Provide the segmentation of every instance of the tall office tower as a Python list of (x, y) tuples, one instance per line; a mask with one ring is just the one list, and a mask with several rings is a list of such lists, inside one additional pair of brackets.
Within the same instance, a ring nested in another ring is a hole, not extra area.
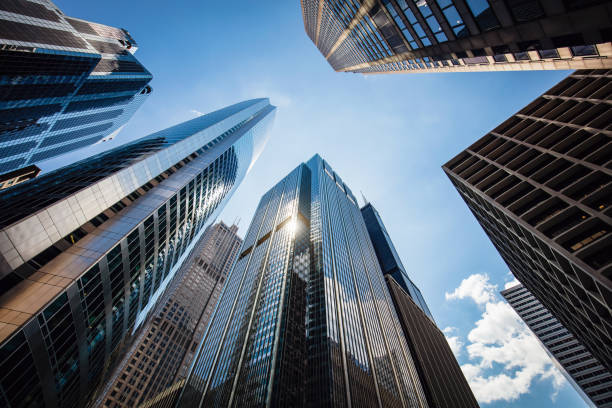
[(261, 152), (266, 140), (266, 130), (276, 109), (265, 98), (239, 103), (164, 130), (0, 192), (0, 407), (33, 406), (62, 407), (82, 406), (95, 394), (107, 368), (120, 358), (123, 344), (133, 330), (140, 325), (195, 243), (231, 196)]
[(603, 365), (612, 370), (612, 212), (612, 150), (609, 96), (612, 89), (612, 74), (606, 70), (579, 70), (569, 76), (444, 165), (444, 170), (515, 276)]
[(500, 292), (503, 296), (541, 342), (557, 367), (590, 407), (608, 408), (612, 407), (612, 374), (606, 369), (584, 347), (523, 285), (519, 284)]
[(385, 275), (385, 279), (405, 336), (415, 363), (421, 384), (430, 407), (474, 408), (479, 406), (465, 377), (448, 343), (444, 334), (424, 312), (402, 285), (395, 280), (392, 275)]
[(407, 292), (415, 303), (431, 320), (435, 322), (433, 317), (419, 288), (413, 283), (404, 267), (391, 239), (378, 212), (370, 202), (360, 209), (378, 261), (383, 274), (392, 276), (397, 283)]
[(365, 224), (388, 288), (405, 337), (428, 402), (430, 407), (478, 407), (478, 404), (467, 382), (443, 333), (437, 326), (418, 287), (410, 280), (383, 222), (378, 212), (371, 203), (367, 203), (361, 210)]
[(305, 406), (312, 407), (345, 406), (428, 407), (405, 341), (356, 200), (351, 191), (327, 163), (316, 154), (311, 160), (300, 165), (262, 197), (207, 331), (177, 406), (184, 407), (209, 406)]
[(304, 24), (308, 35), (332, 67), (339, 72), (374, 73), (498, 71), (518, 70), (612, 68), (612, 20), (609, 0), (357, 0), (301, 0)]
[(114, 376), (111, 386), (105, 394), (103, 407), (133, 407), (141, 404), (187, 376), (188, 370), (194, 358), (195, 351), (201, 340), (231, 267), (237, 255), (242, 241), (236, 234), (238, 228), (235, 224), (230, 227), (221, 222), (209, 228), (176, 275), (171, 285), (166, 292), (152, 319), (148, 321), (139, 337), (125, 357), (122, 365)]
[(131, 55), (136, 49), (136, 43), (127, 31), (66, 16), (50, 0), (2, 0), (0, 4), (0, 174), (13, 171), (91, 144), (113, 138), (152, 91), (148, 84), (153, 76)]

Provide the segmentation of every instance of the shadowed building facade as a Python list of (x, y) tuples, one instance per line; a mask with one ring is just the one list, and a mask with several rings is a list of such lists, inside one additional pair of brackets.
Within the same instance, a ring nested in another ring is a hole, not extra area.
[(65, 16), (50, 0), (5, 0), (0, 3), (0, 174), (16, 170), (88, 145), (114, 138), (152, 90), (147, 84), (153, 77), (132, 55), (137, 49), (135, 41), (126, 30)]
[(605, 408), (612, 408), (612, 374), (581, 344), (523, 285), (519, 284), (502, 291), (501, 294), (532, 331), (544, 347), (556, 366), (590, 407)]
[(0, 407), (41, 406), (53, 407), (82, 406), (96, 393), (107, 369), (121, 359), (121, 353), (133, 330), (143, 322), (193, 246), (233, 193), (263, 149), (275, 109), (267, 99), (256, 99), (236, 104), (161, 131), (0, 192)]
[(306, 33), (334, 69), (341, 72), (375, 73), (422, 72), (450, 72), (558, 69), (612, 68), (612, 3), (606, 0), (338, 0), (300, 0)]
[(462, 152), (442, 167), (517, 279), (608, 369), (612, 369), (612, 211), (612, 144), (610, 128), (611, 111), (609, 102), (612, 89), (611, 74), (606, 70), (579, 70), (569, 76)]
[(299, 166), (262, 197), (235, 264), (229, 277), (177, 405), (181, 407), (214, 406), (304, 406), (313, 407), (348, 406), (428, 407), (421, 386), (356, 200), (349, 188), (322, 158), (317, 155)]
[(237, 255), (242, 241), (236, 234), (238, 228), (235, 224), (230, 227), (221, 222), (208, 228), (167, 289), (154, 314), (147, 322), (141, 333), (112, 379), (111, 385), (100, 402), (106, 407), (133, 407), (141, 404), (187, 376), (191, 364), (229, 272)]
[(379, 213), (371, 203), (367, 203), (361, 210), (365, 224), (388, 288), (406, 340), (416, 367), (427, 401), (431, 407), (473, 408), (479, 406), (466, 380), (444, 335), (437, 326), (418, 287), (410, 280)]

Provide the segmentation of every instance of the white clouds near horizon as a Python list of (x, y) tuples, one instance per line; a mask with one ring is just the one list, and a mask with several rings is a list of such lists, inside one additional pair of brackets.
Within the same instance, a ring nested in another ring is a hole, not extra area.
[[(565, 383), (565, 379), (555, 367), (538, 340), (511, 307), (497, 295), (497, 285), (492, 285), (487, 274), (472, 274), (467, 278), (451, 293), (446, 293), (446, 300), (471, 299), (478, 305), (484, 308), (481, 317), (467, 335), (467, 343), (465, 347), (470, 362), (461, 367), (478, 401), (483, 404), (499, 401), (513, 401), (530, 392), (532, 384), (537, 380), (550, 380), (554, 391), (550, 398), (554, 398)], [(451, 336), (449, 342), (452, 348), (462, 341), (456, 336)], [(454, 331), (444, 329), (447, 334)], [(455, 356), (459, 354), (453, 349)]]

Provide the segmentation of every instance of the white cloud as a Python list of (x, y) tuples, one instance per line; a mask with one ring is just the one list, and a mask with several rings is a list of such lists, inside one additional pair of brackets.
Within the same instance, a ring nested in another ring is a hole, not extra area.
[(458, 336), (452, 336), (451, 334), (457, 331), (457, 328), (448, 326), (442, 330), (445, 335), (447, 341), (455, 357), (458, 357), (461, 353), (464, 344)]
[(445, 293), (446, 300), (457, 299), (471, 298), (478, 304), (484, 304), (494, 299), (497, 288), (497, 286), (490, 284), (488, 275), (484, 274), (472, 274), (461, 282), (460, 286), (455, 289), (453, 293)]
[[(484, 404), (496, 401), (513, 401), (530, 391), (531, 384), (536, 380), (551, 380), (554, 391), (550, 398), (555, 398), (559, 390), (566, 384), (564, 378), (554, 365), (536, 338), (508, 304), (498, 299), (496, 292), (497, 286), (490, 283), (487, 275), (474, 274), (461, 282), (454, 292), (446, 295), (446, 299), (461, 299), (470, 298), (479, 305), (484, 305), (484, 311), (467, 337), (468, 343), (466, 349), (470, 362), (461, 367), (478, 401)], [(446, 334), (454, 330), (445, 329)]]
[(197, 110), (193, 109), (189, 111), (191, 112), (189, 113), (192, 113), (197, 117), (204, 115), (205, 114)]
[(508, 289), (509, 288), (520, 284), (520, 283), (516, 278), (512, 278), (514, 279), (510, 281), (505, 283), (504, 288), (504, 289)]

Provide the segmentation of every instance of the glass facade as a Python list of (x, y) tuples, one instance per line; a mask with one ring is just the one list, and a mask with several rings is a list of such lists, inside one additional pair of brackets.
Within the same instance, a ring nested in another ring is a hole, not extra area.
[(177, 405), (182, 407), (201, 406), (346, 406), (427, 407), (412, 358), (409, 352), (358, 206), (352, 192), (326, 162), (317, 155), (297, 168), (264, 195), (256, 211), (235, 264), (228, 279)]
[[(374, 0), (370, 1), (348, 0), (302, 0), (301, 5), (306, 33), (336, 71), (364, 73), (409, 72), (431, 72), (504, 71), (508, 70), (612, 68), (611, 28), (612, 20), (608, 17), (606, 0), (575, 2), (557, 2), (553, 5), (541, 0)], [(587, 28), (583, 21), (597, 22)]]
[[(196, 242), (233, 193), (263, 148), (275, 108), (264, 98), (239, 103), (145, 137), (135, 142), (21, 184), (1, 194), (5, 208), (22, 208), (22, 218), (5, 220), (1, 235), (3, 249), (18, 234), (25, 241), (2, 254), (2, 294), (0, 298), (0, 353), (9, 361), (34, 360), (35, 371), (26, 380), (21, 377), (18, 364), (8, 366), (0, 375), (0, 406), (19, 407), (24, 399), (35, 401), (27, 406), (82, 406), (96, 394), (109, 366), (113, 366), (130, 335), (143, 321)], [(23, 252), (34, 245), (37, 254)], [(14, 251), (21, 255), (16, 258), (10, 255)]]
[(413, 283), (404, 267), (398, 254), (377, 210), (373, 207), (371, 203), (367, 203), (361, 210), (369, 236), (371, 240), (379, 263), (383, 274), (390, 274), (412, 298), (413, 300), (433, 322), (435, 321), (423, 297), (419, 288)]
[(106, 407), (128, 407), (139, 406), (176, 382), (184, 379), (193, 360), (196, 349), (202, 338), (229, 272), (237, 255), (242, 241), (237, 235), (237, 225), (229, 227), (222, 222), (209, 227), (177, 273), (170, 286), (165, 292), (154, 313), (141, 330), (138, 337), (111, 378), (103, 397), (98, 400), (97, 404)]
[(65, 16), (54, 4), (49, 1), (9, 0), (0, 5), (0, 174), (13, 171), (94, 143), (111, 139), (116, 135), (152, 91), (148, 84), (153, 77), (135, 58), (136, 43), (127, 31)]
[(519, 284), (500, 292), (503, 296), (536, 336), (561, 372), (569, 382), (590, 407), (605, 408), (612, 408), (612, 373), (604, 367), (523, 285)]

